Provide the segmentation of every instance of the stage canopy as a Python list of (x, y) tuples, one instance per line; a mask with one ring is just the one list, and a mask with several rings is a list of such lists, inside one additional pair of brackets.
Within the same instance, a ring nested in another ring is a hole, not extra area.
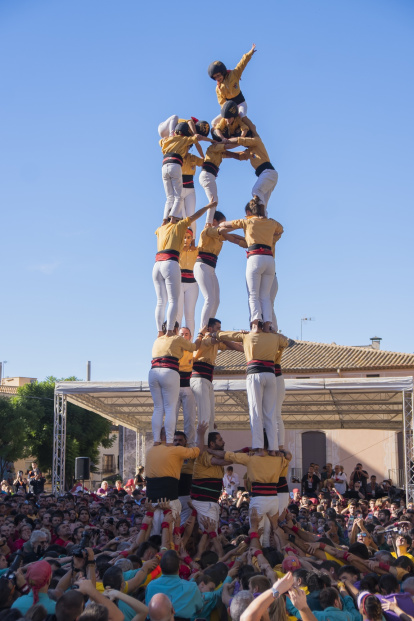
[[(410, 377), (405, 378), (331, 379), (285, 379), (286, 393), (282, 413), (287, 428), (325, 429), (346, 428), (368, 428), (401, 430), (403, 419), (402, 393), (412, 391), (414, 380)], [(140, 432), (150, 431), (153, 403), (147, 382), (58, 382), (55, 389), (56, 395), (65, 395), (68, 401), (97, 413), (115, 423)], [(249, 422), (245, 380), (217, 380), (213, 381), (215, 396), (215, 419), (219, 429), (249, 429)]]
[[(406, 486), (409, 498), (414, 494), (414, 473), (409, 465), (413, 463), (413, 438), (412, 427), (413, 405), (413, 377), (398, 378), (380, 377), (381, 378), (285, 379), (286, 395), (283, 405), (282, 413), (286, 427), (292, 429), (347, 429), (370, 428), (404, 431)], [(58, 382), (55, 387), (55, 410), (53, 488), (56, 493), (62, 490), (65, 478), (64, 468), (65, 458), (67, 401), (97, 413), (115, 423), (134, 430), (140, 435), (151, 430), (153, 403), (147, 382), (133, 382)], [(215, 418), (218, 429), (249, 429), (249, 421), (245, 379), (235, 380), (217, 380), (213, 381), (215, 396)]]

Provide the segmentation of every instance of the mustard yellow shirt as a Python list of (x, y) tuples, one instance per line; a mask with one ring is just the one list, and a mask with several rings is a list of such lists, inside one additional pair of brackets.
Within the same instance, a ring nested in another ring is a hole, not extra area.
[(280, 223), (270, 218), (263, 218), (256, 216), (249, 216), (251, 217), (231, 221), (230, 223), (233, 230), (242, 229), (244, 230), (246, 242), (248, 246), (255, 244), (259, 244), (266, 245), (273, 249), (276, 242), (274, 239), (277, 235), (279, 239), (283, 232), (283, 228)]
[(194, 352), (196, 349), (196, 345), (180, 336), (174, 336), (170, 337), (163, 335), (155, 340), (152, 350), (152, 357), (155, 358), (169, 356), (181, 359), (185, 351), (190, 352)]
[(146, 477), (151, 478), (171, 477), (179, 479), (184, 460), (197, 458), (199, 454), (199, 450), (197, 447), (193, 448), (189, 448), (178, 446), (167, 446), (164, 442), (159, 445), (149, 448), (146, 454), (145, 469)]
[(194, 361), (198, 361), (208, 363), (206, 364), (214, 365), (219, 350), (226, 350), (227, 348), (224, 343), (213, 343), (213, 339), (209, 336), (205, 336), (202, 340), (198, 350), (194, 354)]
[(157, 236), (157, 251), (170, 250), (174, 250), (180, 252), (182, 251), (184, 244), (184, 239), (185, 233), (191, 222), (190, 218), (188, 217), (174, 224), (169, 222), (159, 227), (155, 232)]
[(257, 135), (254, 137), (237, 137), (237, 144), (248, 147), (248, 151), (240, 155), (240, 159), (243, 160), (250, 159), (250, 162), (254, 169), (256, 169), (261, 165), (266, 162), (270, 162), (269, 156), (263, 143), (260, 137)]
[(222, 341), (229, 341), (242, 342), (245, 356), (247, 362), (253, 360), (274, 361), (279, 350), (283, 345), (288, 345), (288, 339), (284, 336), (280, 334), (259, 332), (255, 333), (250, 332), (246, 334), (240, 332), (228, 331), (219, 331), (216, 336)]
[(179, 371), (186, 372), (191, 372), (193, 367), (193, 355), (192, 351), (184, 351), (181, 358), (179, 360)]
[(235, 135), (237, 131), (243, 132), (244, 131), (248, 132), (248, 126), (244, 123), (240, 117), (236, 117), (231, 124), (227, 124), (226, 119), (222, 118), (216, 126), (216, 130), (217, 129), (224, 133), (227, 128), (230, 137)]
[(226, 461), (230, 461), (237, 464), (245, 465), (247, 468), (247, 477), (251, 482), (268, 483), (278, 483), (282, 471), (288, 463), (284, 457), (278, 456), (267, 456), (261, 457), (254, 454), (227, 452), (226, 450), (224, 458)]
[(221, 106), (225, 104), (226, 100), (230, 100), (235, 97), (240, 93), (240, 89), (239, 82), (242, 74), (245, 68), (252, 57), (254, 51), (252, 50), (247, 53), (245, 53), (235, 69), (229, 71), (221, 84), (217, 84), (216, 91), (219, 105)]
[(205, 451), (195, 460), (193, 475), (193, 479), (216, 478), (223, 478), (224, 474), (224, 467), (210, 464), (213, 456)]
[(215, 254), (217, 257), (220, 253), (225, 238), (221, 235), (216, 227), (207, 227), (202, 230), (200, 236), (198, 247), (199, 253), (204, 252)]
[(228, 156), (227, 150), (225, 149), (225, 145), (222, 143), (217, 143), (209, 146), (206, 151), (204, 160), (207, 164), (209, 162), (218, 167), (221, 165), (222, 160)]
[(196, 171), (197, 166), (202, 167), (204, 160), (200, 157), (193, 154), (188, 153), (184, 158), (182, 168), (182, 175), (190, 175), (194, 176)]
[(198, 141), (197, 137), (195, 136), (188, 137), (180, 135), (174, 135), (161, 139), (159, 142), (163, 154), (170, 153), (177, 153), (184, 158), (187, 154), (190, 146)]
[(198, 248), (193, 248), (190, 250), (183, 249), (180, 254), (179, 261), (180, 269), (184, 269), (193, 271), (194, 265), (198, 256)]

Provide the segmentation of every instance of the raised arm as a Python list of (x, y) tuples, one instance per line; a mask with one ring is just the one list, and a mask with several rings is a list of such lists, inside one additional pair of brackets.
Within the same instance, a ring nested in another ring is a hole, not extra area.
[(202, 208), (189, 217), (189, 219), (191, 223), (200, 218), (207, 210), (211, 208), (215, 208), (217, 206), (217, 202), (216, 201), (212, 201), (206, 206)]

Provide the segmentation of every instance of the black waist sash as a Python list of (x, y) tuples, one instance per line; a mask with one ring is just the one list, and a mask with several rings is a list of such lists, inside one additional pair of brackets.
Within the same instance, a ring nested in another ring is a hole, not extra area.
[(213, 381), (214, 365), (204, 362), (198, 361), (194, 361), (192, 373), (192, 377), (200, 377), (208, 380), (211, 382)]
[(180, 387), (190, 387), (190, 385), (191, 371), (179, 371), (180, 379)]
[(211, 162), (204, 162), (202, 166), (202, 169), (210, 173), (214, 176), (217, 177), (219, 171), (219, 167), (218, 167)]
[(205, 251), (199, 251), (198, 257), (195, 262), (199, 262), (204, 263), (214, 268), (216, 267), (218, 256), (213, 253), (203, 252)]
[(287, 482), (287, 478), (281, 476), (277, 484), (277, 492), (280, 493), (289, 493), (288, 483)]
[(253, 497), (261, 496), (265, 497), (270, 496), (277, 496), (277, 483), (271, 483), (251, 482), (251, 492)]
[(275, 364), (274, 366), (275, 370), (275, 374), (276, 376), (280, 376), (282, 375), (281, 366), (280, 364)]
[(156, 253), (156, 257), (155, 258), (156, 262), (171, 260), (178, 262), (179, 260), (179, 252), (175, 250), (171, 249), (165, 249), (167, 250), (160, 251)]
[(146, 477), (146, 496), (150, 501), (155, 502), (165, 497), (168, 500), (174, 500), (178, 498), (178, 490), (179, 480), (173, 477), (158, 477), (150, 478)]
[(273, 361), (258, 360), (252, 359), (254, 360), (249, 361), (247, 365), (247, 374), (260, 373), (270, 373), (275, 374), (275, 365)]
[(270, 246), (262, 244), (254, 244), (250, 246), (249, 246), (246, 251), (247, 257), (248, 258), (255, 255), (268, 256), (268, 255), (273, 256), (273, 254)]
[(173, 153), (168, 153), (164, 154), (163, 159), (162, 165), (169, 164), (167, 163), (172, 163), (179, 164), (181, 167), (183, 164), (183, 158), (180, 154), (172, 152)]
[(218, 502), (221, 494), (223, 483), (222, 479), (207, 478), (203, 479), (194, 480), (193, 478), (191, 489), (191, 498), (196, 500), (208, 502)]
[(178, 485), (178, 496), (189, 496), (190, 494), (192, 482), (192, 474), (188, 473), (181, 473), (180, 478)]
[(166, 368), (174, 370), (178, 372), (179, 370), (179, 359), (175, 357), (169, 356), (165, 356), (161, 357), (157, 357), (152, 359), (151, 364), (151, 368)]
[(185, 269), (181, 269), (181, 282), (184, 283), (195, 283), (196, 281), (194, 277), (194, 274), (192, 270)]
[(182, 180), (183, 188), (194, 188), (194, 176), (192, 175), (182, 175)]
[(233, 101), (238, 105), (244, 102), (245, 100), (245, 99), (241, 91), (240, 92), (240, 93), (234, 97), (230, 98), (226, 98), (227, 101)]
[(269, 162), (265, 162), (262, 164), (256, 169), (255, 174), (259, 177), (261, 173), (265, 170), (275, 170), (271, 163)]

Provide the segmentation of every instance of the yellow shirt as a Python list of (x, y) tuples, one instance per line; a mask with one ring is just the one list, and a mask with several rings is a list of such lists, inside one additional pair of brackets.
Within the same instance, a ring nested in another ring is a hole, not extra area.
[(221, 84), (217, 84), (216, 91), (219, 105), (221, 106), (225, 104), (227, 100), (230, 100), (238, 95), (240, 91), (239, 81), (244, 70), (251, 58), (254, 52), (253, 50), (252, 50), (242, 56), (242, 58), (236, 67), (236, 68), (228, 72)]
[(217, 256), (219, 255), (224, 241), (224, 237), (219, 232), (217, 228), (213, 227), (206, 227), (201, 232), (200, 237), (198, 245), (198, 249), (199, 253), (204, 252), (215, 254)]
[(243, 131), (247, 132), (249, 128), (242, 120), (240, 117), (236, 117), (231, 124), (227, 124), (226, 119), (222, 118), (216, 126), (216, 129), (220, 130), (223, 134), (227, 128), (230, 137), (235, 135), (237, 131), (243, 132)]
[(260, 137), (257, 135), (254, 137), (237, 137), (237, 144), (248, 147), (248, 151), (240, 155), (240, 160), (246, 159), (250, 159), (250, 162), (254, 169), (256, 169), (261, 165), (266, 162), (270, 162), (269, 156), (263, 143)]
[(288, 463), (284, 457), (278, 456), (268, 456), (262, 457), (252, 454), (228, 452), (226, 450), (224, 458), (226, 461), (230, 461), (237, 464), (245, 465), (247, 468), (247, 477), (251, 482), (268, 483), (278, 483), (282, 471)]
[(161, 139), (159, 142), (163, 154), (170, 153), (178, 153), (183, 158), (187, 155), (189, 147), (198, 141), (197, 137), (194, 136), (188, 137), (180, 135), (174, 135)]
[(287, 347), (289, 341), (286, 338), (286, 344), (281, 344), (279, 349), (276, 353), (275, 358), (275, 364), (280, 365), (281, 365), (281, 362), (284, 349)]
[(283, 228), (280, 223), (272, 219), (255, 216), (231, 221), (232, 230), (243, 229), (245, 233), (245, 238), (248, 246), (256, 244), (268, 245), (271, 249), (273, 246), (275, 235), (280, 237), (283, 232)]
[(184, 239), (185, 233), (191, 222), (189, 217), (188, 217), (174, 224), (169, 222), (159, 227), (155, 232), (157, 236), (157, 251), (170, 250), (174, 250), (180, 252), (182, 251), (184, 244)]
[(190, 372), (192, 371), (193, 363), (193, 353), (189, 351), (184, 351), (182, 356), (179, 361), (179, 371), (186, 372)]
[(213, 343), (211, 337), (205, 336), (201, 341), (200, 347), (194, 354), (194, 362), (198, 361), (208, 363), (206, 364), (214, 365), (219, 350), (226, 350), (227, 348), (225, 344), (221, 343)]
[(207, 163), (211, 163), (218, 167), (221, 165), (222, 159), (227, 157), (227, 151), (223, 143), (216, 143), (218, 144), (213, 144), (208, 147), (206, 151), (204, 161)]
[(245, 356), (247, 362), (253, 360), (274, 361), (279, 349), (283, 346), (287, 346), (288, 340), (286, 337), (280, 334), (259, 332), (255, 333), (250, 332), (246, 334), (239, 332), (225, 331), (219, 331), (216, 336), (223, 341), (229, 341), (242, 342)]
[(189, 474), (193, 475), (195, 459), (186, 459), (183, 464), (182, 468), (181, 469), (181, 474)]
[(152, 357), (155, 358), (169, 356), (181, 359), (183, 355), (184, 351), (193, 352), (196, 350), (196, 345), (180, 336), (176, 336), (168, 337), (164, 335), (155, 340), (152, 350)]
[(224, 467), (222, 466), (212, 465), (211, 462), (213, 456), (205, 451), (195, 460), (194, 466), (193, 477), (194, 480), (209, 478), (223, 478), (224, 474)]
[(188, 270), (193, 271), (194, 265), (198, 256), (198, 248), (194, 248), (190, 250), (183, 249), (180, 254), (179, 261), (180, 269), (184, 269)]
[(182, 168), (182, 175), (190, 175), (194, 176), (196, 171), (197, 166), (202, 167), (204, 160), (200, 157), (193, 154), (188, 153), (184, 158)]
[(199, 448), (189, 448), (178, 446), (167, 446), (163, 442), (160, 445), (154, 446), (149, 449), (146, 454), (145, 469), (146, 477), (151, 478), (171, 477), (179, 479), (184, 460), (197, 458), (199, 454)]

